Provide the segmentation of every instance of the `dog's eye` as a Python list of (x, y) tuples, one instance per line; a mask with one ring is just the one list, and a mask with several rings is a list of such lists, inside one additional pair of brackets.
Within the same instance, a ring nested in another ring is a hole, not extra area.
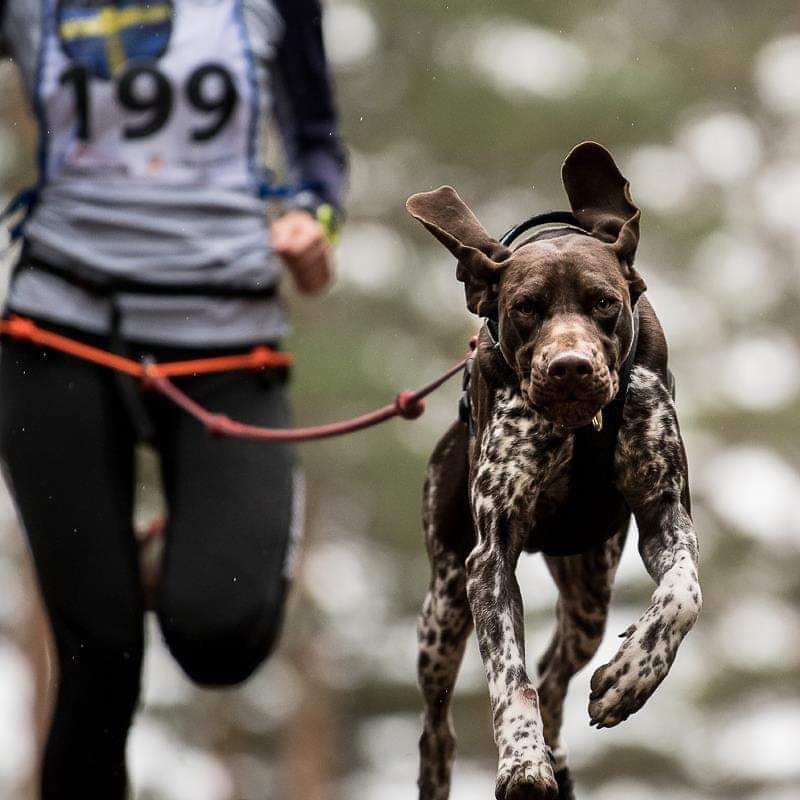
[(537, 311), (537, 307), (534, 301), (530, 300), (523, 300), (515, 305), (515, 310), (522, 315), (530, 316), (535, 315)]
[(595, 303), (595, 308), (600, 311), (608, 311), (616, 307), (618, 301), (614, 298), (609, 296), (598, 298), (598, 300)]

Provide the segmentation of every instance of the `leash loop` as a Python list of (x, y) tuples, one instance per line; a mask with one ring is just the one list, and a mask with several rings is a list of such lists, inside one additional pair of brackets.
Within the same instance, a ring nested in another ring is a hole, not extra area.
[(419, 418), (425, 411), (424, 399), (462, 370), (470, 356), (464, 358), (437, 378), (416, 391), (406, 390), (400, 392), (391, 404), (354, 418), (312, 427), (288, 429), (274, 429), (251, 425), (234, 420), (223, 414), (211, 412), (194, 400), (174, 383), (171, 378), (240, 370), (256, 370), (287, 367), (294, 363), (293, 355), (275, 351), (265, 346), (259, 346), (244, 354), (176, 362), (158, 363), (151, 360), (139, 361), (115, 354), (39, 327), (33, 320), (15, 315), (0, 322), (0, 334), (56, 350), (97, 365), (139, 379), (144, 389), (158, 392), (199, 422), (212, 436), (270, 442), (305, 442), (344, 435), (369, 428), (396, 417), (412, 420)]

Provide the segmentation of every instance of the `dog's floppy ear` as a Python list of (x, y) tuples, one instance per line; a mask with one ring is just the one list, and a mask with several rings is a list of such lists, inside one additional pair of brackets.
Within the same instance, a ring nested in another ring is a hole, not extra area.
[(481, 316), (493, 316), (497, 306), (497, 285), (504, 260), (511, 256), (511, 251), (489, 235), (469, 208), (451, 186), (442, 186), (438, 190), (413, 195), (406, 202), (407, 211), (425, 226), (458, 260), (457, 278), (465, 284), (467, 306), (471, 312)]
[(609, 152), (596, 142), (583, 142), (572, 149), (562, 165), (562, 180), (574, 214), (582, 226), (602, 240), (611, 243), (620, 260), (634, 303), (646, 289), (645, 282), (633, 266), (639, 235), (640, 209), (632, 202), (628, 180), (623, 177)]

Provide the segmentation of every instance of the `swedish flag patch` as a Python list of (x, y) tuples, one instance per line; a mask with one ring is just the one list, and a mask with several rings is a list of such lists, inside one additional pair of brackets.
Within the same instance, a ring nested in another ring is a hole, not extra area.
[(120, 73), (128, 61), (135, 59), (158, 59), (166, 52), (171, 36), (174, 10), (172, 0), (60, 0), (58, 7), (57, 28), (63, 50), (71, 60), (84, 67), (94, 76), (108, 80)]

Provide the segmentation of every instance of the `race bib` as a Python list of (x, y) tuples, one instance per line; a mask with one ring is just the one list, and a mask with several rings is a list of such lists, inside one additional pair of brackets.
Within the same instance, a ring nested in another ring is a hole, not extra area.
[(83, 175), (96, 180), (125, 178), (158, 184), (190, 184), (240, 187), (256, 180), (256, 146), (259, 111), (259, 80), (243, 16), (242, 0), (53, 0), (47, 19), (39, 77), (38, 98), (48, 136), (46, 180)]

